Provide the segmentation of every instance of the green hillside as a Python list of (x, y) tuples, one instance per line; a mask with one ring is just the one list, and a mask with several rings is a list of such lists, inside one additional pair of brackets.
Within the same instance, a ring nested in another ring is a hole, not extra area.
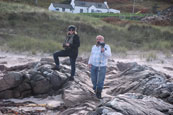
[(130, 50), (160, 50), (164, 51), (173, 49), (173, 31), (173, 27), (169, 26), (165, 27), (154, 26), (134, 23), (132, 24), (125, 24), (120, 26), (108, 24), (109, 23), (104, 22), (99, 19), (93, 18), (86, 16), (82, 16), (78, 14), (61, 13), (55, 12), (51, 12), (43, 8), (20, 4), (16, 3), (12, 3), (0, 2), (0, 47), (1, 50), (10, 51), (29, 51), (33, 53), (44, 52), (51, 53), (62, 48), (62, 43), (65, 37), (68, 25), (73, 24), (77, 26), (81, 42), (80, 52), (90, 51), (92, 45), (95, 44), (95, 35), (101, 34), (105, 36), (106, 43), (110, 44), (113, 52), (124, 52)]
[[(153, 6), (156, 4), (157, 4), (158, 8), (158, 10), (162, 10), (172, 5), (173, 5), (173, 0), (113, 0), (107, 0), (108, 4), (111, 8), (114, 8), (119, 10), (124, 13), (124, 12), (128, 13), (126, 12), (132, 12), (133, 8), (133, 5), (135, 6), (134, 9), (135, 12), (142, 11), (149, 13), (153, 12), (152, 11)], [(60, 3), (69, 4), (71, 0), (0, 0), (1, 1), (17, 3), (27, 4), (40, 7), (47, 9), (49, 7), (50, 3)], [(97, 2), (103, 2), (106, 0), (82, 0), (80, 1)], [(135, 1), (135, 5), (134, 2)]]

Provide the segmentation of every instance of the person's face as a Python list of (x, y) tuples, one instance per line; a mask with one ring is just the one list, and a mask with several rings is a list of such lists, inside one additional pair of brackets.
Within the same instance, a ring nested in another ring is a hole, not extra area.
[(104, 39), (101, 37), (97, 37), (96, 39), (96, 43), (99, 42), (104, 42)]
[(71, 28), (68, 33), (71, 34), (75, 33), (74, 32)]

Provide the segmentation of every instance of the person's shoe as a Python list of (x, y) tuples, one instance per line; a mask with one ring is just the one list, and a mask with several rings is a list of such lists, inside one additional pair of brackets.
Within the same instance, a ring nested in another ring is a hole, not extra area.
[(54, 70), (58, 70), (58, 72), (61, 68), (58, 66), (56, 66), (52, 69)]
[(101, 94), (101, 92), (99, 91), (96, 92), (96, 96), (98, 99), (102, 99)]
[(70, 81), (74, 81), (74, 77), (70, 77), (69, 80)]

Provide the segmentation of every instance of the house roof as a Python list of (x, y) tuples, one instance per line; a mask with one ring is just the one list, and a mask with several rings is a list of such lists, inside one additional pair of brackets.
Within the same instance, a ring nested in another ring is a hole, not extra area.
[(73, 7), (69, 4), (61, 4), (53, 3), (53, 5), (56, 9), (56, 7), (63, 8), (72, 9)]
[(96, 7), (97, 8), (107, 9), (107, 6), (103, 3), (90, 2), (80, 1), (75, 1), (75, 6), (88, 7), (92, 6), (92, 5)]

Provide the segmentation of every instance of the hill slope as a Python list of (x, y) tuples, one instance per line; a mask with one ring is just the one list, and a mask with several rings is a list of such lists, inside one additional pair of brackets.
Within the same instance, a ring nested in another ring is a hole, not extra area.
[[(148, 13), (152, 12), (152, 9), (155, 4), (157, 4), (158, 8), (158, 10), (162, 10), (172, 5), (173, 5), (173, 0), (135, 0), (135, 5), (134, 2), (134, 0), (107, 0), (108, 4), (111, 8), (114, 8), (120, 10), (122, 12), (132, 12), (133, 8), (133, 5), (134, 3), (135, 8), (135, 12), (141, 11), (150, 12)], [(58, 3), (62, 3), (66, 4), (70, 3), (71, 0), (4, 0), (0, 0), (1, 1), (10, 2), (21, 3), (25, 4), (34, 5), (48, 9), (47, 8), (49, 7), (50, 3), (54, 2)], [(103, 2), (106, 0), (81, 0), (81, 1), (98, 2)], [(36, 1), (38, 2), (36, 3), (35, 1)]]
[(173, 48), (173, 32), (171, 31), (172, 27), (162, 27), (156, 26), (158, 27), (148, 25), (138, 24), (127, 24), (119, 26), (115, 25), (111, 25), (104, 22), (99, 19), (91, 18), (92, 17), (83, 16), (76, 14), (63, 13), (51, 12), (47, 10), (38, 7), (34, 7), (27, 5), (23, 5), (15, 3), (10, 3), (0, 2), (0, 40), (1, 50), (7, 50), (30, 51), (34, 53), (39, 52), (44, 52), (51, 53), (62, 48), (62, 43), (65, 37), (68, 25), (73, 24), (77, 26), (81, 42), (80, 52), (86, 51), (90, 51), (91, 47), (95, 42), (95, 35), (101, 34), (105, 36), (105, 41), (110, 44), (113, 52), (122, 51), (124, 52), (128, 50), (148, 50), (152, 49), (157, 50), (168, 50)]

